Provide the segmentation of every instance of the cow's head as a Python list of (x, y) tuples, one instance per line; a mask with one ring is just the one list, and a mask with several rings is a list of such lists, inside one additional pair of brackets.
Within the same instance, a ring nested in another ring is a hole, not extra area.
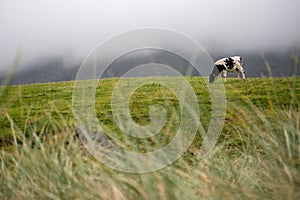
[(211, 83), (215, 81), (217, 75), (213, 73), (211, 75), (210, 73), (209, 79), (209, 83)]
[(215, 81), (217, 77), (220, 73), (219, 69), (217, 69), (219, 68), (215, 66), (212, 71), (210, 75), (209, 76), (209, 82), (211, 83)]

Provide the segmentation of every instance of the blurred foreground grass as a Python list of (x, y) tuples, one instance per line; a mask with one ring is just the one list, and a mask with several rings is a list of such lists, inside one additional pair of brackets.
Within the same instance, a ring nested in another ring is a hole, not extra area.
[[(171, 165), (161, 170), (143, 174), (129, 174), (110, 169), (96, 160), (80, 147), (80, 142), (74, 136), (75, 129), (72, 114), (72, 98), (73, 82), (66, 82), (2, 87), (0, 101), (1, 166), (0, 175), (0, 199), (89, 199), (93, 198), (104, 199), (300, 199), (300, 109), (299, 105), (300, 91), (300, 78), (274, 78), (272, 79), (248, 79), (244, 81), (230, 78), (226, 84), (227, 108), (225, 124), (218, 143), (212, 152), (205, 159), (197, 158), (197, 152), (202, 142), (199, 132), (193, 143), (183, 156)], [(167, 89), (158, 85), (146, 85), (136, 90), (130, 100), (131, 115), (136, 122), (142, 125), (149, 123), (149, 105), (155, 104), (166, 105), (169, 123), (154, 139), (143, 140), (130, 137), (125, 138), (114, 122), (110, 105), (111, 93), (118, 79), (102, 79), (97, 89), (95, 106), (97, 117), (106, 132), (121, 142), (126, 141), (125, 148), (138, 152), (143, 152), (156, 149), (167, 144), (175, 132), (179, 120), (171, 114), (178, 112), (179, 106), (175, 95)], [(210, 118), (211, 104), (209, 94), (201, 77), (193, 77), (188, 79), (196, 93), (200, 106), (201, 121), (206, 130)]]

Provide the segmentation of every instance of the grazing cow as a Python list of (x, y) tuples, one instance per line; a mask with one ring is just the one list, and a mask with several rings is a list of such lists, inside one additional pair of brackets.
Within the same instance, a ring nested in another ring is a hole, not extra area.
[(227, 72), (232, 72), (236, 71), (237, 72), (237, 76), (239, 79), (241, 74), (242, 74), (242, 78), (245, 79), (245, 72), (242, 66), (242, 58), (239, 56), (232, 56), (234, 57), (229, 57), (220, 59), (215, 62), (215, 65), (213, 70), (211, 74), (210, 73), (209, 81), (210, 83), (214, 82), (216, 78), (220, 73), (222, 74), (224, 78), (224, 82), (226, 82), (227, 74)]

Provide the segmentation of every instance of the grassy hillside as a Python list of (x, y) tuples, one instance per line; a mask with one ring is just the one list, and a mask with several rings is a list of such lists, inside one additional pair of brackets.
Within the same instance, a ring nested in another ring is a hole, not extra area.
[[(0, 120), (1, 146), (8, 142), (6, 136), (11, 136), (11, 122), (9, 118), (13, 121), (14, 127), (18, 127), (23, 134), (29, 135), (33, 132), (40, 134), (46, 134), (60, 132), (62, 127), (60, 123), (63, 122), (73, 128), (72, 109), (72, 95), (74, 82), (60, 82), (56, 83), (50, 83), (1, 87), (0, 110)], [(244, 105), (246, 99), (262, 109), (272, 110), (274, 107), (279, 108), (288, 107), (298, 101), (300, 93), (299, 79), (289, 78), (278, 78), (274, 79), (249, 79), (246, 81), (242, 81), (235, 79), (230, 79), (226, 85), (226, 92), (228, 107), (227, 122), (237, 124), (230, 111), (231, 107), (231, 103), (239, 105)], [(150, 120), (148, 114), (150, 104), (157, 104), (178, 107), (178, 101), (173, 93), (169, 90), (156, 84), (152, 84), (139, 88), (133, 95), (130, 100), (131, 106), (131, 113), (134, 120), (141, 125), (146, 125)], [(98, 119), (105, 126), (116, 131), (117, 127), (114, 126), (111, 108), (111, 95), (114, 87), (118, 79), (103, 79), (99, 84), (96, 95), (96, 111)], [(210, 96), (205, 84), (201, 78), (193, 77), (188, 79), (198, 98), (200, 109), (201, 119), (204, 126), (209, 122), (211, 105)], [(224, 135), (231, 134), (230, 126), (224, 126)]]
[[(72, 102), (73, 82), (63, 82), (3, 87), (0, 90), (0, 99), (1, 167), (0, 174), (1, 180), (0, 199), (25, 199), (32, 198), (67, 199), (71, 198), (134, 199), (138, 198), (149, 199), (186, 199), (211, 198), (216, 199), (239, 198), (259, 199), (264, 198), (281, 199), (300, 198), (300, 111), (299, 107), (300, 91), (300, 78), (249, 79), (245, 81), (230, 78), (226, 84), (227, 108), (225, 123), (216, 147), (210, 155), (204, 159), (196, 157), (203, 139), (198, 132), (193, 143), (183, 156), (171, 165), (159, 171), (143, 174), (131, 174), (115, 171), (100, 163), (82, 149), (74, 136), (75, 132), (72, 110)], [(174, 114), (180, 110), (178, 99), (169, 89), (155, 84), (149, 84), (137, 89), (130, 98), (131, 116), (136, 123), (146, 126), (149, 122), (149, 106), (155, 104), (166, 107), (168, 120), (167, 124), (158, 135), (150, 139), (139, 139), (122, 134), (114, 121), (111, 108), (111, 93), (118, 79), (102, 79), (97, 87), (95, 107), (97, 117), (105, 132), (119, 143), (125, 144), (123, 147), (136, 152), (152, 151), (168, 144), (176, 132), (180, 121)], [(211, 115), (211, 102), (209, 93), (201, 77), (190, 77), (189, 81), (195, 92), (199, 102), (201, 121), (206, 131)], [(163, 77), (172, 81), (177, 78)]]

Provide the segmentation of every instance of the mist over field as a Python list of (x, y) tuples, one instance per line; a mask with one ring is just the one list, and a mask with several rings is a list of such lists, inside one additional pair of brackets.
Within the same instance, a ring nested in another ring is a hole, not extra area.
[[(246, 71), (248, 76), (255, 76), (268, 75), (262, 55), (264, 52), (274, 72), (273, 76), (288, 76), (297, 74), (300, 70), (295, 70), (294, 58), (299, 55), (300, 48), (300, 28), (298, 24), (300, 2), (296, 0), (266, 0), (262, 1), (254, 0), (239, 1), (235, 0), (189, 1), (177, 0), (154, 1), (146, 0), (137, 0), (123, 1), (119, 0), (105, 1), (88, 0), (66, 1), (51, 0), (41, 1), (30, 0), (26, 1), (4, 0), (0, 2), (0, 75), (3, 79), (8, 72), (12, 71), (15, 62), (18, 61), (13, 82), (22, 83), (69, 80), (74, 78), (76, 70), (86, 56), (95, 46), (116, 35), (129, 30), (146, 27), (157, 27), (177, 31), (192, 38), (206, 49), (213, 59), (233, 55), (240, 55), (244, 58)], [(114, 75), (118, 74), (118, 66), (114, 66), (116, 71)], [(136, 61), (125, 60), (129, 64)]]

